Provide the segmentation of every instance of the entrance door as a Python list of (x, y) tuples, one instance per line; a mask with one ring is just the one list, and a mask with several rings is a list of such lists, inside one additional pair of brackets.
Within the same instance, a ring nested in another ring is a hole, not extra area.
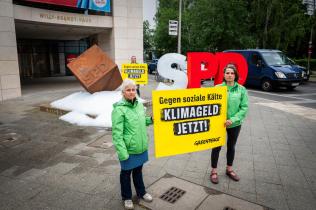
[(33, 71), (32, 58), (32, 54), (30, 53), (19, 53), (18, 55), (19, 65), (19, 69), (22, 80), (24, 78), (32, 78), (33, 76)]
[(67, 69), (66, 65), (70, 60), (75, 58), (83, 52), (88, 48), (88, 44), (87, 39), (70, 41), (50, 40), (36, 40), (26, 39), (20, 40), (17, 41), (18, 45), (18, 50), (19, 64), (21, 79), (28, 78), (48, 77), (53, 76), (61, 76), (72, 75), (71, 71)]
[(33, 77), (37, 78), (40, 77), (46, 77), (50, 76), (50, 70), (49, 72), (50, 62), (49, 57), (47, 53), (34, 53), (33, 56), (33, 64), (34, 68)]

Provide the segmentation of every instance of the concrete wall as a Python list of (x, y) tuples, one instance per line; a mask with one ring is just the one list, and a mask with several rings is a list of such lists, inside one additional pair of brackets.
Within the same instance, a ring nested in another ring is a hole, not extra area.
[(0, 0), (0, 61), (0, 101), (21, 96), (21, 89), (18, 64), (17, 47), (15, 29), (13, 9), (12, 0)]
[(115, 61), (115, 49), (114, 40), (113, 29), (106, 31), (102, 33), (97, 34), (95, 38), (97, 39), (96, 44), (105, 52)]
[(98, 27), (105, 28), (103, 27), (112, 28), (112, 17), (108, 16), (89, 15), (58, 11), (42, 9), (18, 5), (14, 5), (14, 18), (18, 20), (29, 21), (41, 23), (62, 24), (62, 25), (79, 26)]
[(136, 56), (139, 63), (143, 62), (143, 0), (113, 0), (113, 23), (112, 36), (114, 44), (114, 58), (120, 69), (122, 63), (129, 63), (132, 55)]
[(120, 68), (123, 63), (130, 63), (130, 57), (134, 55), (136, 56), (139, 63), (143, 62), (143, 0), (113, 0), (113, 26), (112, 30), (107, 31), (103, 33), (99, 33), (95, 38), (97, 39), (96, 43), (107, 53), (108, 53), (118, 66)]
[[(90, 37), (95, 39), (99, 46), (113, 58), (120, 68), (121, 64), (130, 62), (130, 56), (135, 55), (139, 63), (143, 62), (143, 0), (112, 0), (113, 17), (105, 16), (85, 16), (80, 14), (76, 14), (52, 11), (45, 10), (21, 6), (12, 4), (12, 0), (0, 0), (0, 87), (0, 101), (21, 96), (21, 89), (18, 62), (17, 48), (15, 26), (14, 19), (46, 23), (57, 24), (81, 25), (85, 26), (104, 27), (105, 31)], [(58, 19), (58, 15), (70, 17), (71, 22), (62, 22)], [(79, 21), (81, 16), (89, 19), (88, 23), (82, 23)]]

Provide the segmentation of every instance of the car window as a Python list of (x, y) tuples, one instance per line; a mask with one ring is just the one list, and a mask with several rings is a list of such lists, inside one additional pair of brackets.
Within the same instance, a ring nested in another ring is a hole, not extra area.
[(290, 65), (293, 63), (281, 52), (265, 52), (261, 54), (263, 55), (263, 56), (268, 65)]
[(258, 65), (260, 59), (261, 60), (260, 56), (258, 55), (260, 54), (255, 53), (251, 55), (251, 61), (250, 59), (251, 64), (256, 65)]

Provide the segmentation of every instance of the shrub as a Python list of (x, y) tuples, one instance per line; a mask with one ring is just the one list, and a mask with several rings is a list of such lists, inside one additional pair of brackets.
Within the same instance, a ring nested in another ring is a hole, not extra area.
[[(307, 68), (307, 59), (294, 59), (295, 62), (299, 65)], [(310, 70), (316, 72), (316, 59), (311, 59), (310, 62)]]

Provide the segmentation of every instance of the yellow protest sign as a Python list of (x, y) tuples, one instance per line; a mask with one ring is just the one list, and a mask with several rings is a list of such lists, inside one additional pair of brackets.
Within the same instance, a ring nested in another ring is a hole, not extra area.
[(173, 90), (153, 91), (152, 95), (154, 126), (155, 152), (155, 157), (161, 157), (199, 151), (208, 149), (219, 146), (224, 145), (226, 140), (226, 128), (223, 126), (226, 120), (227, 106), (227, 87), (213, 87), (209, 88), (203, 88), (179, 90)]
[(122, 64), (121, 75), (123, 80), (127, 78), (135, 81), (136, 84), (147, 84), (148, 82), (148, 68), (147, 64)]

